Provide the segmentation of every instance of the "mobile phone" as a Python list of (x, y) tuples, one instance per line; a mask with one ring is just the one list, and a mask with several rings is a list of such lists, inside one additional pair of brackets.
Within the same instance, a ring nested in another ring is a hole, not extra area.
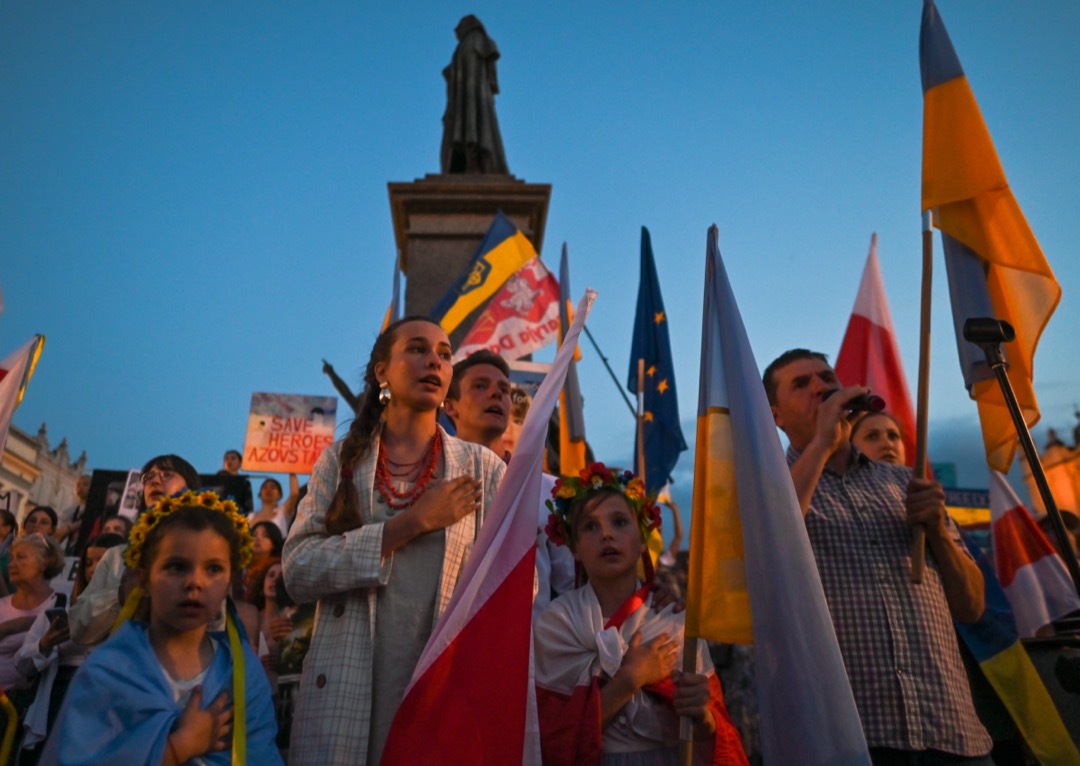
[(58, 608), (50, 608), (45, 610), (46, 617), (50, 626), (58, 617), (63, 617), (66, 621), (67, 613), (65, 608), (60, 607)]

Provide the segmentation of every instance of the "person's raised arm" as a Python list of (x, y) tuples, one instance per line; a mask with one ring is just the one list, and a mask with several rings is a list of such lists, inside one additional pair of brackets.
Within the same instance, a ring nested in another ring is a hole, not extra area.
[(295, 473), (289, 473), (289, 486), (290, 492), (283, 505), (283, 508), (286, 519), (291, 523), (295, 516), (300, 497), (300, 488), (298, 478)]
[(870, 389), (860, 386), (840, 388), (818, 406), (814, 434), (807, 445), (795, 445), (800, 451), (799, 458), (789, 467), (802, 513), (807, 513), (821, 474), (834, 456), (846, 457), (851, 426), (846, 405), (854, 397), (868, 393)]

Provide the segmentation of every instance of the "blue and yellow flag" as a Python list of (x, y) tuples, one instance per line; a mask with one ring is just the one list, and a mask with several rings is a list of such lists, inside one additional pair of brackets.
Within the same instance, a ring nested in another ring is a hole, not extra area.
[(686, 610), (686, 635), (730, 643), (748, 643), (753, 636), (764, 760), (768, 764), (870, 765), (869, 755), (796, 494), (755, 359), (719, 253), (716, 226), (708, 231), (697, 435)]
[(984, 575), (986, 607), (979, 621), (969, 624), (954, 622), (956, 629), (978, 663), (983, 673), (1012, 717), (1029, 748), (1042, 766), (1080, 766), (1080, 756), (1058, 711), (1038, 672), (1020, 641), (1013, 611), (992, 564), (970, 538), (964, 535), (964, 542)]
[[(583, 411), (576, 366), (576, 357), (572, 357), (567, 372), (560, 398), (559, 410), (560, 414), (560, 474), (564, 476), (577, 476), (586, 466), (586, 447)], [(572, 320), (569, 309), (570, 288), (567, 246), (564, 242), (560, 262), (560, 299), (559, 303), (560, 323), (559, 343), (560, 349)]]
[[(640, 279), (627, 385), (631, 393), (638, 392), (638, 359), (644, 360), (645, 373), (643, 414), (644, 453), (646, 490), (651, 493), (662, 490), (678, 460), (679, 454), (687, 448), (680, 424), (667, 317), (660, 289), (648, 230), (642, 226)], [(635, 456), (639, 454), (640, 447), (635, 440)]]
[(499, 210), (477, 252), (464, 275), (449, 289), (430, 314), (448, 334), (453, 332), (470, 314), (492, 296), (508, 279), (537, 254), (531, 242)]
[(992, 317), (1009, 322), (1016, 331), (1016, 340), (1007, 346), (1009, 378), (1029, 427), (1040, 419), (1032, 382), (1034, 353), (1040, 336), (1061, 297), (1060, 288), (1011, 191), (978, 106), (933, 0), (925, 0), (920, 37), (920, 62), (924, 101), (922, 209), (933, 211), (933, 224), (941, 230), (962, 372), (971, 397), (977, 401), (988, 462), (993, 469), (1007, 473), (1015, 451), (1016, 435), (1004, 398), (979, 348), (963, 339), (961, 326), (969, 317)]

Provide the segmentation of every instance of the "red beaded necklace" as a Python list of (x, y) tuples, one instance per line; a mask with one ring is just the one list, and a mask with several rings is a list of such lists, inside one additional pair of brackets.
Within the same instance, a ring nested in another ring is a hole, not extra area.
[(442, 444), (440, 433), (437, 429), (425, 455), (428, 459), (426, 464), (421, 470), (412, 488), (401, 492), (397, 491), (393, 484), (392, 473), (388, 466), (389, 460), (384, 441), (380, 440), (375, 476), (376, 488), (391, 509), (400, 510), (410, 507), (425, 490), (432, 479), (437, 466)]

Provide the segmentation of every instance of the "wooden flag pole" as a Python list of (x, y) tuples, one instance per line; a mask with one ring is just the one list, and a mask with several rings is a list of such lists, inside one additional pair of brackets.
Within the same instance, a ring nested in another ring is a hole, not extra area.
[[(694, 720), (687, 716), (679, 716), (679, 766), (692, 766), (694, 743)], [(698, 657), (697, 646), (697, 638), (684, 633), (682, 673), (698, 673), (697, 661)]]
[[(922, 479), (927, 477), (927, 445), (930, 338), (933, 237), (932, 213), (928, 210), (923, 213), (922, 230), (922, 271), (919, 364), (917, 390), (914, 478)], [(912, 547), (911, 583), (921, 583), (925, 564), (925, 529), (921, 526), (915, 526)]]
[[(640, 357), (637, 361), (637, 446), (636, 463), (638, 476), (644, 481), (645, 477), (644, 420), (644, 398), (645, 360)], [(693, 754), (693, 719), (682, 715), (679, 719), (680, 742), (679, 747), (679, 762), (681, 766), (692, 766)], [(682, 673), (697, 673), (697, 639), (684, 634)]]

